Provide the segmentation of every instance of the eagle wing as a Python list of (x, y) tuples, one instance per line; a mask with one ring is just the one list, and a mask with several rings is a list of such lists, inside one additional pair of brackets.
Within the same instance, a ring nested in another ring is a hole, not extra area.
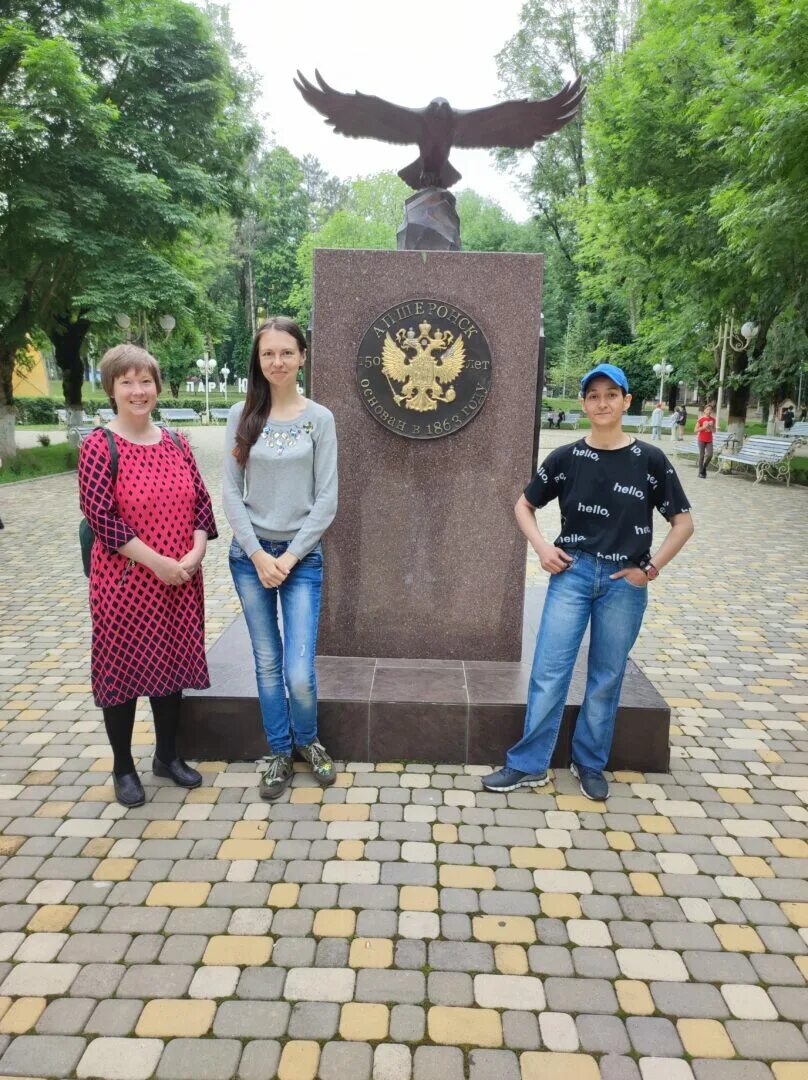
[(533, 101), (526, 99), (507, 101), (483, 109), (456, 111), (456, 126), (453, 140), (454, 146), (481, 148), (507, 147), (517, 149), (528, 148), (537, 141), (546, 138), (566, 125), (577, 113), (585, 93), (580, 77), (571, 83), (567, 83), (559, 93), (542, 101)]
[(436, 377), (441, 384), (448, 384), (455, 380), (463, 368), (465, 361), (465, 347), (463, 338), (459, 335), (442, 357), (441, 363), (436, 366), (435, 373)]
[(352, 94), (337, 91), (328, 85), (316, 69), (315, 74), (318, 86), (313, 85), (298, 69), (297, 79), (293, 80), (305, 101), (324, 116), (336, 133), (352, 137), (373, 138), (392, 143), (409, 144), (418, 143), (422, 125), (423, 111), (401, 107), (378, 97), (356, 92)]
[(395, 343), (388, 332), (385, 337), (382, 353), (382, 369), (389, 379), (398, 382), (403, 382), (408, 378), (409, 374), (405, 353)]

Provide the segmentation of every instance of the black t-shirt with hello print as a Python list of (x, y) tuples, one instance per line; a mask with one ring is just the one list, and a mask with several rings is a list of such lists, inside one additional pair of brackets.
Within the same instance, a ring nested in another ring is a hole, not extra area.
[(561, 532), (553, 543), (565, 550), (579, 549), (623, 565), (643, 565), (649, 557), (652, 540), (652, 519), (654, 507), (667, 519), (690, 510), (690, 505), (676, 473), (664, 453), (656, 446), (635, 440), (628, 446), (613, 450), (593, 449), (583, 439), (551, 451), (524, 492), (526, 500), (539, 509), (558, 497), (561, 513)]

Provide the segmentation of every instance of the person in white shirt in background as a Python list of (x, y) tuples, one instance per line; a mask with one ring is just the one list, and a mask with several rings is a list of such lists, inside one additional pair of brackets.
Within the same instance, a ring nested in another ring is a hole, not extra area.
[(661, 438), (661, 428), (664, 414), (662, 404), (658, 402), (655, 407), (651, 415), (651, 423), (652, 439), (658, 442)]

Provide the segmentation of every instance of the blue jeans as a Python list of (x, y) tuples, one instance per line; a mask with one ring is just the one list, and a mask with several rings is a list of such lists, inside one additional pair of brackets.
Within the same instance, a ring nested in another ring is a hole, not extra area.
[[(228, 556), (234, 583), (242, 605), (253, 648), (259, 699), (264, 729), (272, 752), (291, 754), (293, 745), (306, 746), (317, 738), (317, 690), (315, 670), (315, 656), (323, 573), (323, 559), (320, 545), (293, 568), (286, 580), (278, 588), (267, 588), (262, 585), (255, 566), (234, 539)], [(259, 539), (262, 549), (277, 559), (287, 549), (288, 543)], [(278, 597), (283, 619), (283, 638), (278, 623)]]
[(524, 735), (507, 753), (506, 766), (539, 775), (547, 770), (555, 747), (574, 666), (586, 626), (592, 618), (586, 687), (573, 738), (572, 759), (581, 769), (603, 772), (609, 757), (621, 687), (629, 653), (638, 635), (647, 603), (647, 586), (635, 586), (626, 579), (610, 580), (610, 575), (620, 569), (619, 564), (576, 550), (570, 568), (551, 577), (541, 620), (529, 687)]

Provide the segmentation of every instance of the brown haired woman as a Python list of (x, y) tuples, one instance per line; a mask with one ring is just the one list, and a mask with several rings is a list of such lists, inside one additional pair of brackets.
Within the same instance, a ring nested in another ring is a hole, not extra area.
[(110, 445), (103, 429), (94, 430), (82, 443), (79, 465), (79, 490), (82, 510), (96, 536), (91, 555), (90, 604), (92, 623), (92, 685), (95, 702), (101, 708), (114, 757), (113, 780), (117, 801), (127, 807), (142, 805), (146, 798), (130, 752), (137, 697), (149, 696), (156, 730), (156, 750), (152, 765), (154, 774), (191, 789), (201, 783), (201, 775), (177, 756), (175, 741), (183, 689), (210, 686), (204, 648), (204, 604), (201, 565), (208, 539), (217, 537), (210, 499), (185, 438), (157, 427), (150, 418), (162, 385), (157, 361), (146, 351), (133, 345), (122, 345), (108, 351), (101, 360), (101, 382), (117, 413), (109, 425), (118, 455), (117, 478), (113, 484)]
[[(259, 701), (270, 753), (259, 789), (262, 798), (275, 799), (291, 784), (293, 746), (311, 766), (316, 780), (325, 787), (336, 780), (335, 765), (318, 738), (315, 656), (323, 572), (321, 537), (333, 520), (337, 505), (337, 445), (332, 412), (297, 393), (297, 374), (305, 363), (306, 341), (298, 325), (285, 317), (273, 317), (258, 328), (251, 350), (246, 400), (231, 407), (227, 426), (223, 508), (234, 533), (229, 559), (235, 586), (242, 604), (254, 652)], [(278, 599), (283, 617), (283, 637), (278, 626)]]

